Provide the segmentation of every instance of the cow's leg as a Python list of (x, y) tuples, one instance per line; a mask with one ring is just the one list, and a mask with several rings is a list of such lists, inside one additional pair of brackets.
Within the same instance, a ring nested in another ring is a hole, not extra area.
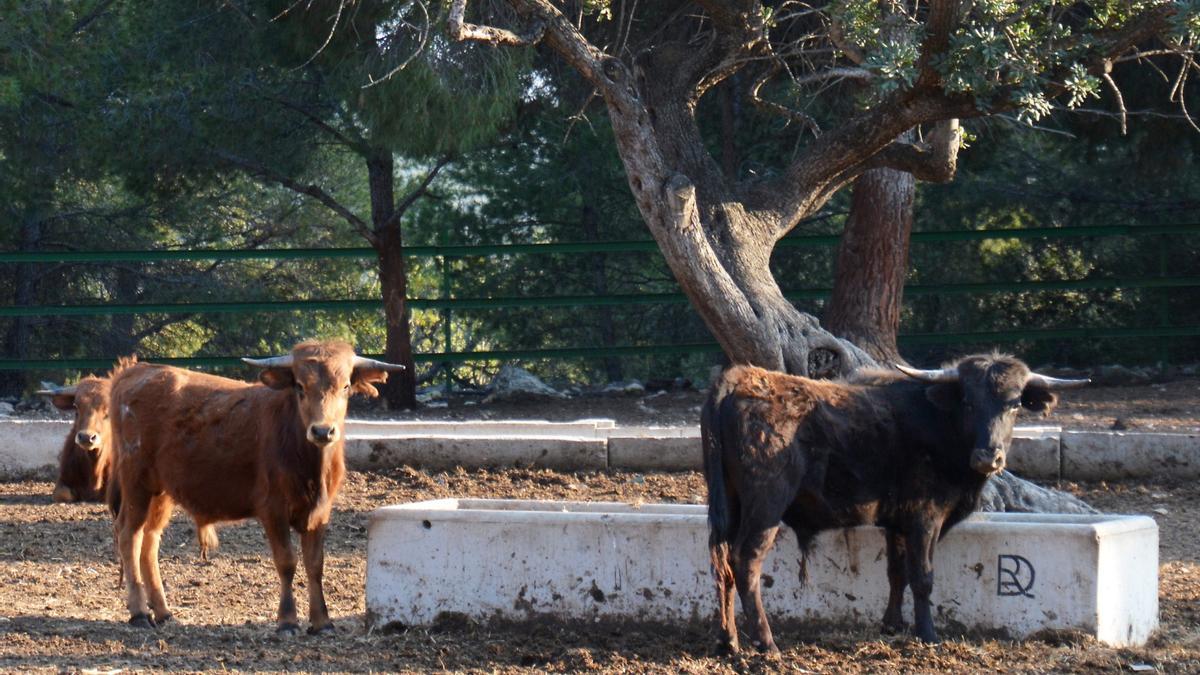
[(939, 530), (939, 524), (924, 522), (908, 531), (905, 537), (905, 551), (907, 578), (913, 594), (914, 602), (914, 633), (922, 641), (932, 643), (938, 641), (932, 620), (930, 597), (933, 585), (933, 553)]
[(155, 625), (150, 617), (149, 607), (143, 583), (142, 570), (139, 559), (142, 547), (144, 526), (149, 510), (150, 496), (139, 489), (128, 490), (118, 518), (118, 545), (125, 581), (127, 600), (127, 607), (130, 614), (129, 624), (139, 627), (150, 628)]
[(162, 532), (170, 520), (173, 508), (173, 501), (167, 494), (161, 494), (154, 497), (150, 503), (144, 527), (144, 532), (141, 550), (141, 570), (145, 587), (149, 595), (149, 605), (153, 612), (154, 621), (159, 624), (170, 620), (171, 614), (167, 606), (165, 595), (160, 573), (158, 559)]
[[(748, 619), (750, 640), (752, 645), (761, 652), (775, 654), (779, 651), (774, 641), (763, 606), (761, 596), (761, 570), (762, 564), (773, 543), (778, 530), (778, 524), (763, 527), (761, 524), (742, 521), (739, 535), (734, 545), (733, 564), (734, 574), (743, 607)], [(769, 522), (778, 523), (777, 517)]]
[(885, 534), (887, 545), (887, 572), (889, 584), (889, 599), (882, 623), (882, 631), (886, 634), (893, 634), (901, 632), (905, 629), (902, 613), (902, 606), (905, 589), (907, 585), (906, 564), (904, 540), (900, 532), (889, 528)]
[(324, 544), (326, 525), (321, 525), (317, 528), (301, 533), (301, 546), (308, 587), (310, 625), (308, 634), (317, 634), (335, 631), (329, 617), (323, 591)]
[(271, 547), (273, 559), (280, 581), (280, 598), (277, 616), (277, 634), (292, 636), (299, 634), (299, 626), (293, 588), (293, 582), (297, 559), (292, 547), (289, 528), (286, 518), (271, 515), (261, 519), (267, 539)]
[(718, 650), (723, 653), (736, 653), (739, 648), (736, 621), (735, 593), (737, 589), (731, 562), (730, 547), (726, 541), (717, 545), (710, 545), (710, 558), (718, 593)]

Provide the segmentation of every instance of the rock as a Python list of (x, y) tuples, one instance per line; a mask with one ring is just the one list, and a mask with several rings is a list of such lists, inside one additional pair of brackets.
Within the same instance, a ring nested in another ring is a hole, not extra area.
[(1043, 364), (1043, 365), (1033, 368), (1034, 372), (1055, 377), (1067, 379), (1079, 379), (1088, 378), (1091, 373), (1087, 370), (1056, 366), (1052, 364)]
[(1122, 385), (1142, 385), (1151, 383), (1151, 378), (1145, 373), (1119, 365), (1102, 365), (1092, 369), (1091, 374), (1093, 384), (1105, 386)]
[(508, 401), (549, 398), (562, 399), (565, 395), (554, 389), (532, 374), (522, 368), (512, 365), (504, 365), (487, 388), (491, 392), (484, 398), (484, 403), (490, 403), (498, 401)]
[(1110, 427), (1112, 430), (1121, 431), (1127, 430), (1129, 428), (1129, 424), (1125, 422), (1125, 420), (1121, 418), (1116, 418)]
[(1100, 512), (1089, 505), (1068, 493), (1044, 488), (1018, 477), (1006, 470), (988, 480), (981, 496), (980, 511), (1006, 512), (1094, 514)]
[(607, 395), (625, 395), (632, 394), (639, 395), (645, 392), (646, 388), (638, 380), (631, 380), (627, 382), (618, 381), (610, 383), (601, 390), (601, 393)]
[(0, 415), (7, 416), (11, 415), (15, 412), (15, 408), (12, 403), (4, 402), (0, 402)]

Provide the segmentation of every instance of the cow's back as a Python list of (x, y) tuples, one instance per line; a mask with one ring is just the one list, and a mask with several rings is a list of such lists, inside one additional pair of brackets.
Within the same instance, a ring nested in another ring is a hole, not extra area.
[(253, 496), (259, 473), (262, 409), (268, 389), (233, 380), (166, 366), (139, 364), (117, 375), (112, 387), (114, 442), (121, 474), (144, 485), (151, 492), (165, 491), (200, 520), (221, 520), (254, 516)]

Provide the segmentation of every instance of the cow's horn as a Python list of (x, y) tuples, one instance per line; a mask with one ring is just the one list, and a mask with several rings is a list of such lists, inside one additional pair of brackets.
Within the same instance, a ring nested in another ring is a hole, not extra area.
[(936, 383), (945, 383), (958, 381), (958, 374), (957, 369), (948, 368), (932, 370), (927, 370), (917, 369), (898, 364), (892, 364), (899, 370), (912, 378), (927, 382)]
[(1092, 381), (1088, 378), (1080, 379), (1064, 379), (1040, 374), (1035, 372), (1031, 372), (1026, 382), (1026, 385), (1032, 385), (1051, 390), (1055, 389), (1074, 388), (1083, 386), (1088, 384)]
[[(54, 396), (59, 395), (76, 395), (76, 387), (74, 386), (67, 387), (63, 386), (55, 386), (52, 388), (42, 389), (35, 392), (36, 395)], [(42, 385), (46, 386), (47, 382)]]
[(371, 368), (389, 371), (397, 371), (404, 370), (406, 366), (399, 364), (393, 364), (356, 355), (353, 365), (354, 368)]
[(264, 368), (290, 368), (293, 364), (293, 356), (289, 353), (288, 355), (259, 359), (248, 358), (244, 357), (241, 361), (254, 366)]

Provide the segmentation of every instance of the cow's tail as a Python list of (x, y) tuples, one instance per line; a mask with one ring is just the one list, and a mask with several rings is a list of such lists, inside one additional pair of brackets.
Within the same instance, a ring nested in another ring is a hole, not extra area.
[(724, 425), (735, 422), (724, 418), (722, 411), (726, 406), (726, 400), (730, 392), (724, 375), (715, 384), (701, 412), (701, 429), (704, 460), (703, 464), (708, 494), (708, 520), (710, 532), (709, 542), (710, 558), (714, 574), (720, 582), (733, 583), (733, 572), (730, 565), (730, 544), (733, 536), (734, 508), (726, 485), (723, 461), (723, 445)]
[(199, 546), (201, 559), (206, 561), (208, 560), (210, 551), (217, 549), (219, 545), (219, 541), (216, 532), (216, 527), (212, 524), (201, 524), (197, 521), (196, 526), (196, 531), (197, 541)]

